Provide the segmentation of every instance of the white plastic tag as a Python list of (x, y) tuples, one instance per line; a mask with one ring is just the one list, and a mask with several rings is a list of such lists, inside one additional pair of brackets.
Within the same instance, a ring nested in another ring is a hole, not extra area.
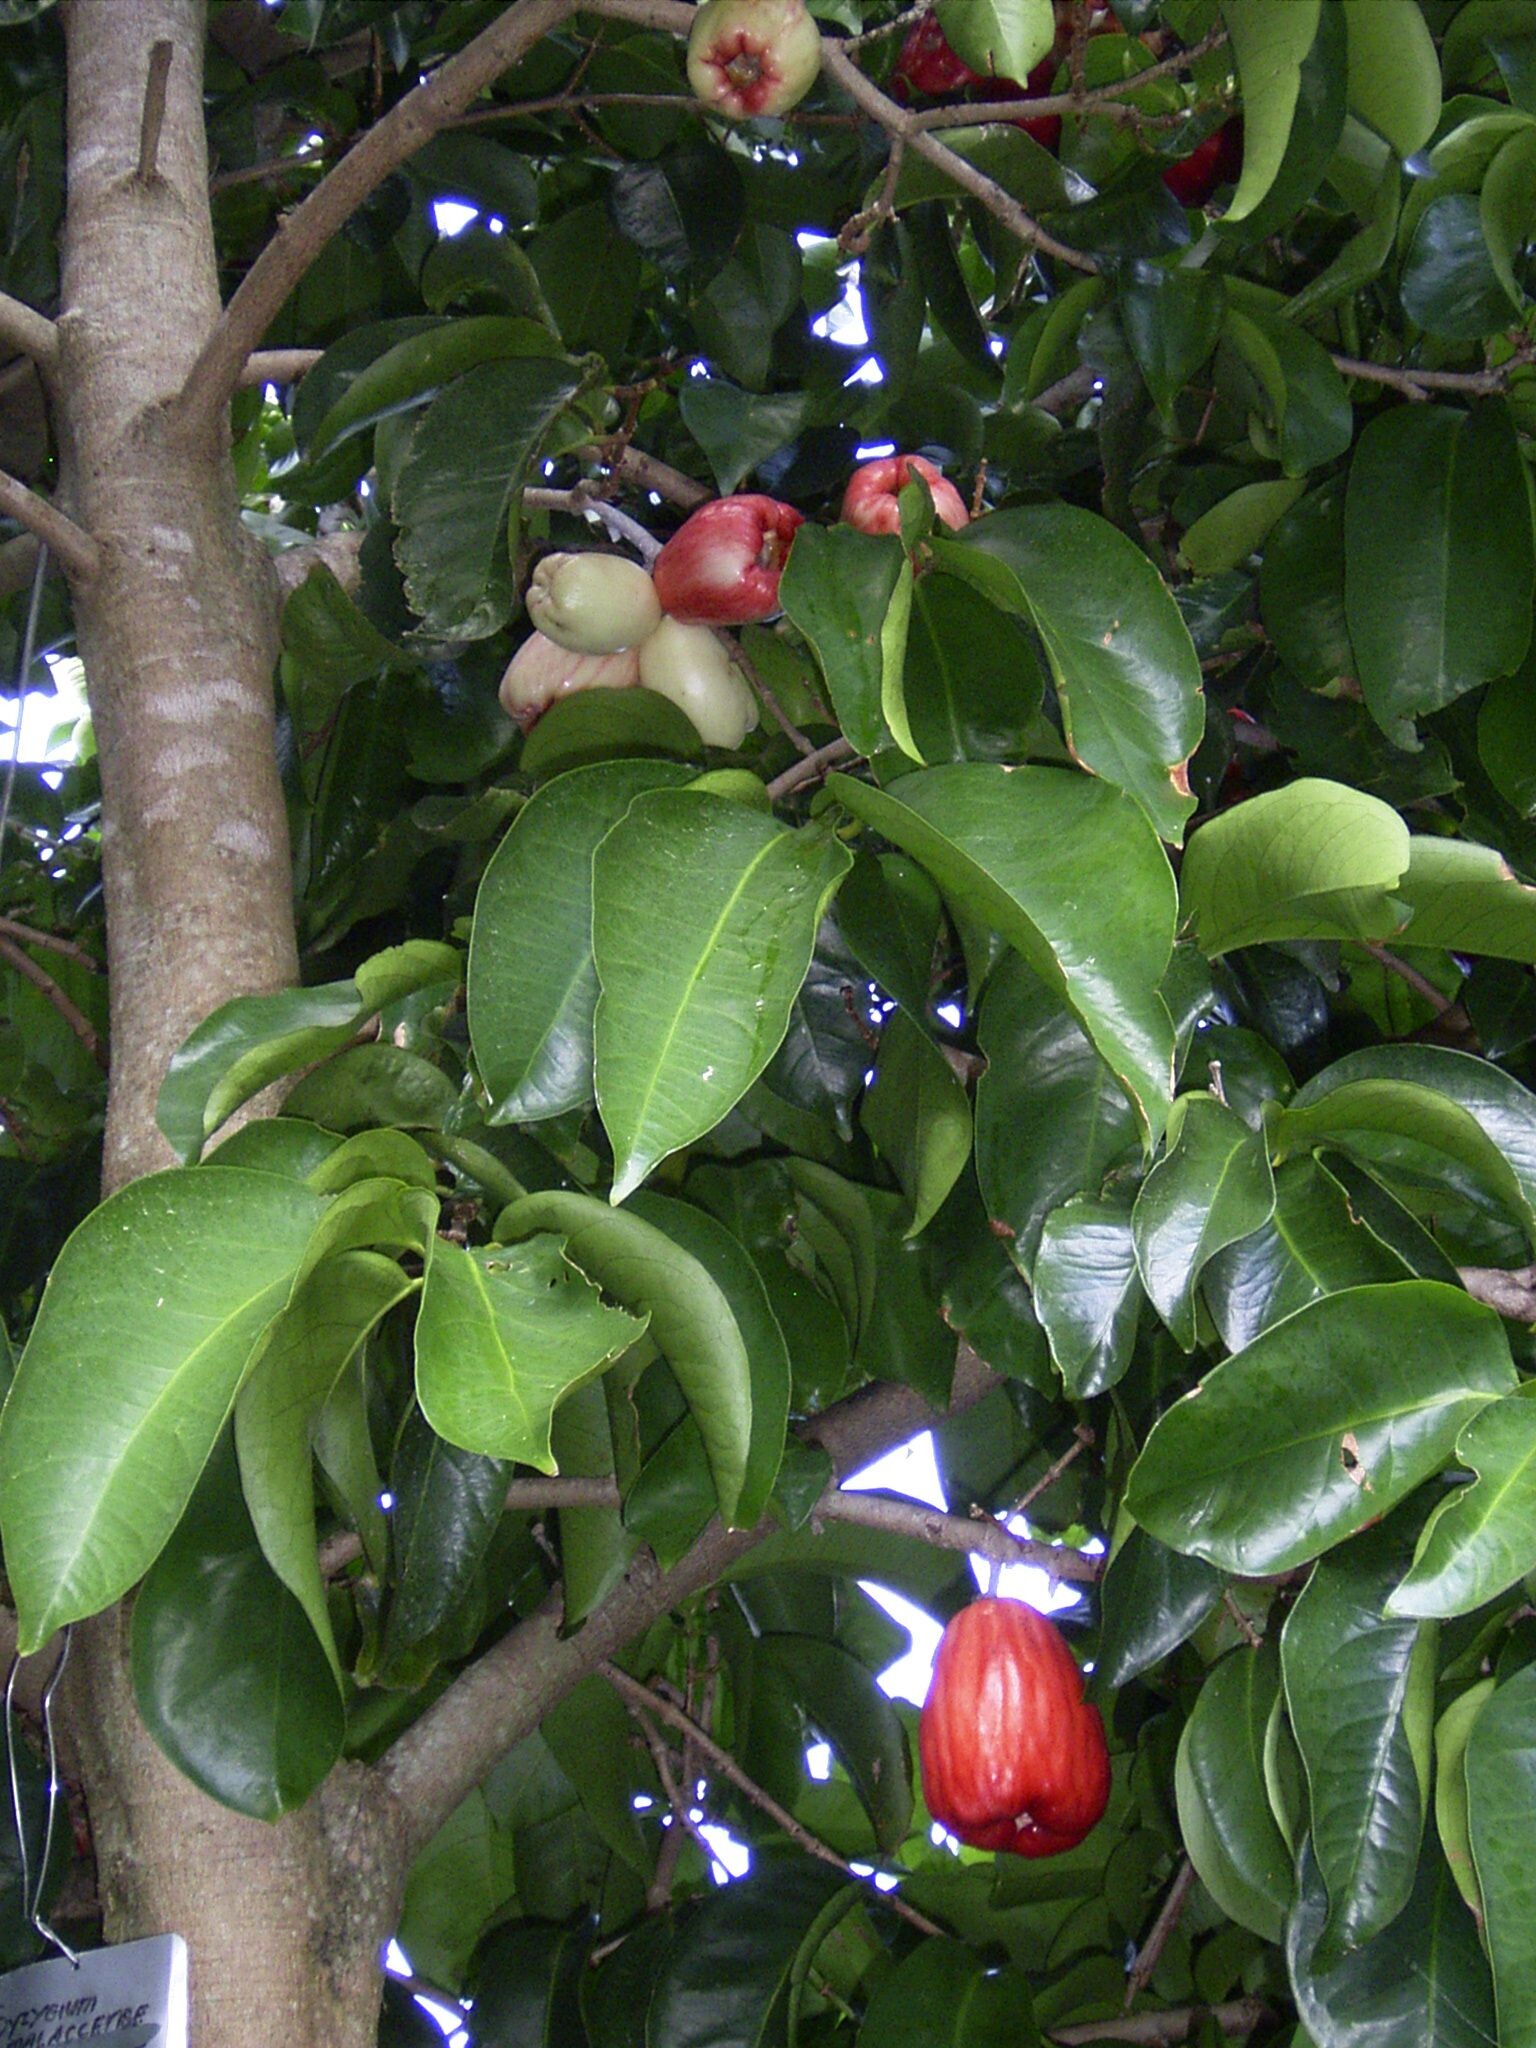
[(171, 1934), (81, 1953), (77, 1965), (64, 1957), (38, 1962), (0, 1976), (0, 2048), (127, 2048), (188, 2048), (188, 1971), (186, 1943), (179, 1935)]

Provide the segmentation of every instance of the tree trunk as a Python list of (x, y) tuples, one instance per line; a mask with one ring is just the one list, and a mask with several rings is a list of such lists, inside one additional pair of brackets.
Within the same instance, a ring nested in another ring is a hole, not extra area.
[[(241, 526), (224, 428), (196, 440), (168, 407), (219, 314), (202, 107), (202, 0), (65, 0), (68, 59), (68, 181), (57, 407), (63, 501), (102, 548), (101, 573), (74, 598), (103, 778), (103, 849), (112, 1005), (112, 1068), (106, 1140), (105, 1191), (171, 1162), (153, 1116), (168, 1055), (202, 1016), (229, 997), (288, 985), (297, 977), (287, 826), (275, 760), (272, 688), (278, 594), (269, 564)], [(387, 1816), (345, 1769), (308, 1808), (273, 1827), (241, 1818), (203, 1796), (165, 1761), (136, 1717), (128, 1668), (126, 1614), (119, 1611), (80, 1630), (72, 1719), (81, 1757), (110, 1940), (173, 1929), (187, 1936), (192, 1954), (193, 2038), (200, 2048), (360, 2048), (374, 2039), (379, 1945), (393, 1927), (400, 1876)], [(172, 45), (164, 117), (149, 176), (139, 175), (152, 49)]]

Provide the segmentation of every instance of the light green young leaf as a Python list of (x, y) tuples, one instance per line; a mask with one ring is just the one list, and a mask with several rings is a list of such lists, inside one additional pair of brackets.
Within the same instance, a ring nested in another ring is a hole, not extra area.
[(970, 1106), (965, 1090), (939, 1048), (903, 1010), (891, 1014), (882, 1033), (873, 1082), (864, 1097), (860, 1118), (868, 1135), (896, 1177), (910, 1205), (911, 1217), (905, 1235), (916, 1236), (938, 1211), (970, 1156), (972, 1132)]
[(1180, 1097), (1170, 1120), (1168, 1148), (1152, 1169), (1137, 1196), (1132, 1219), (1136, 1256), (1148, 1295), (1182, 1349), (1193, 1351), (1197, 1333), (1195, 1286), (1206, 1264), (1218, 1251), (1259, 1229), (1272, 1214), (1276, 1193), (1264, 1139), (1211, 1095), (1191, 1094)]
[(1416, 0), (1342, 0), (1348, 32), (1348, 90), (1350, 110), (1386, 139), (1401, 160), (1414, 155), (1430, 139), (1440, 119), (1442, 90), (1439, 59), (1429, 26)]
[(1317, 34), (1322, 0), (1289, 0), (1279, 9), (1266, 0), (1223, 0), (1222, 10), (1231, 38), (1241, 85), (1245, 126), (1243, 166), (1238, 188), (1224, 218), (1235, 223), (1253, 212), (1268, 193), (1281, 167), (1292, 128), (1301, 81), (1301, 66)]
[(815, 648), (842, 731), (860, 754), (874, 755), (894, 737), (906, 754), (919, 759), (908, 723), (901, 682), (912, 589), (911, 565), (904, 548), (894, 536), (869, 535), (842, 524), (827, 529), (809, 523), (798, 530), (779, 589), (784, 610)]
[(1523, 1394), (1492, 1403), (1468, 1423), (1457, 1440), (1456, 1457), (1478, 1475), (1473, 1483), (1452, 1490), (1434, 1511), (1421, 1536), (1412, 1566), (1386, 1602), (1388, 1613), (1404, 1616), (1453, 1616), (1468, 1613), (1492, 1599), (1536, 1567), (1536, 1401)]
[[(666, 1156), (712, 1129), (761, 1074), (786, 1033), (791, 1005), (809, 967), (818, 925), (852, 858), (838, 840), (819, 825), (793, 831), (754, 809), (692, 789), (654, 791), (639, 798), (602, 841), (593, 859), (593, 949), (601, 992), (594, 1021), (597, 1104), (614, 1150), (613, 1202), (622, 1202)], [(737, 1020), (731, 1034), (722, 1036), (720, 1018)]]
[(1485, 1938), (1493, 1972), (1500, 2048), (1532, 2048), (1536, 2041), (1536, 1868), (1529, 1851), (1536, 1819), (1536, 1666), (1528, 1664), (1498, 1686), (1479, 1712), (1468, 1739), (1464, 1757), (1472, 1851), (1483, 1905)]
[(973, 70), (983, 75), (1023, 82), (1051, 51), (1057, 29), (1051, 0), (940, 0), (936, 11), (947, 42)]

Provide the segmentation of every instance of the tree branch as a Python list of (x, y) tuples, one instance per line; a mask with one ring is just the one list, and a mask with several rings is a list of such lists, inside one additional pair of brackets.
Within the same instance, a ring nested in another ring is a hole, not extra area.
[(239, 382), (243, 366), (298, 283), (335, 234), (378, 186), (540, 39), (576, 12), (576, 0), (516, 0), (489, 26), (427, 80), (400, 100), (282, 221), (226, 307), (197, 360), (177, 401), (179, 412), (194, 426), (206, 426), (226, 403)]
[(90, 1056), (104, 1072), (107, 1067), (107, 1058), (99, 1036), (94, 1027), (53, 977), (27, 954), (13, 939), (0, 932), (0, 958), (9, 963), (15, 971), (39, 990), (80, 1041)]
[(1513, 371), (1523, 365), (1516, 360), (1502, 367), (1470, 372), (1441, 371), (1396, 367), (1334, 353), (1332, 360), (1343, 376), (1380, 384), (1396, 390), (1412, 401), (1425, 403), (1432, 392), (1441, 391), (1478, 396), (1494, 395), (1506, 389)]
[(257, 350), (248, 356), (239, 373), (237, 381), (241, 389), (270, 383), (281, 385), (297, 382), (320, 358), (324, 351), (317, 349), (297, 348), (286, 350)]
[(816, 780), (838, 764), (858, 758), (857, 751), (846, 739), (839, 737), (795, 762), (767, 785), (769, 801), (777, 801), (807, 783)]
[(1536, 1264), (1522, 1269), (1512, 1270), (1467, 1266), (1458, 1268), (1458, 1276), (1469, 1294), (1476, 1300), (1491, 1307), (1508, 1320), (1536, 1325)]
[[(767, 1518), (752, 1531), (728, 1531), (714, 1521), (677, 1565), (663, 1573), (648, 1551), (638, 1556), (619, 1584), (572, 1636), (561, 1634), (562, 1604), (557, 1591), (466, 1670), (400, 1738), (376, 1767), (376, 1781), (398, 1806), (398, 1824), (407, 1855), (417, 1852), (502, 1754), (527, 1735), (574, 1685), (685, 1599), (704, 1588), (780, 1527)], [(856, 1392), (816, 1419), (805, 1432), (826, 1449), (841, 1477), (939, 1419), (911, 1388), (879, 1382)], [(970, 1407), (998, 1384), (997, 1378), (967, 1346), (960, 1347), (949, 1413)]]
[(560, 510), (597, 519), (605, 528), (610, 538), (625, 541), (640, 553), (648, 567), (663, 546), (650, 531), (629, 515), (602, 498), (597, 488), (588, 482), (569, 489), (526, 488), (522, 495), (524, 505), (534, 509)]
[(709, 500), (713, 495), (709, 488), (657, 458), (631, 446), (626, 446), (616, 455), (600, 445), (588, 445), (571, 450), (576, 459), (601, 465), (624, 481), (642, 490), (653, 492), (661, 499), (685, 511), (691, 511)]
[(1275, 2016), (1261, 2000), (1246, 1998), (1214, 2006), (1199, 2006), (1130, 2015), (1052, 2029), (1046, 2038), (1064, 2048), (1101, 2041), (1115, 2041), (1143, 2044), (1143, 2048), (1174, 2048), (1190, 2039), (1208, 2021), (1213, 2021), (1223, 2034), (1234, 2037), (1245, 2036)]
[[(791, 1840), (806, 1853), (858, 1881), (860, 1873), (800, 1822), (742, 1769), (730, 1752), (722, 1747), (681, 1708), (605, 1659), (596, 1668), (638, 1718), (653, 1714), (683, 1735), (722, 1775), (727, 1778)], [(891, 1891), (877, 1894), (892, 1911), (926, 1935), (941, 1935), (942, 1928)]]
[(9, 294), (0, 292), (0, 344), (26, 355), (46, 374), (55, 369), (58, 353), (58, 337), (55, 323)]
[(1141, 1945), (1127, 1974), (1124, 2008), (1126, 2013), (1145, 1989), (1182, 1914), (1196, 1879), (1196, 1871), (1187, 1853), (1183, 1858), (1166, 1897), (1145, 1942)]
[(51, 503), (5, 472), (0, 470), (0, 514), (11, 517), (46, 544), (72, 580), (84, 582), (94, 577), (100, 565), (100, 552), (95, 540)]

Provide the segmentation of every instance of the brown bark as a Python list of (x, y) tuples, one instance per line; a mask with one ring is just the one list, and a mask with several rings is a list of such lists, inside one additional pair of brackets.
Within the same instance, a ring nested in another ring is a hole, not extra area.
[[(283, 986), (297, 974), (286, 823), (274, 752), (275, 579), (240, 524), (223, 420), (196, 435), (173, 423), (168, 406), (221, 313), (209, 211), (201, 88), (204, 21), (200, 0), (67, 0), (69, 207), (58, 335), (61, 498), (100, 550), (97, 572), (75, 585), (76, 619), (100, 753), (113, 1045), (105, 1172), (107, 1190), (171, 1158), (153, 1123), (156, 1094), (171, 1050), (213, 1006), (234, 995)], [(137, 1718), (127, 1664), (125, 1615), (118, 1611), (82, 1629), (72, 1673), (74, 1714), (109, 1939), (176, 1929), (192, 1951), (193, 2038), (204, 2048), (362, 2047), (374, 2039), (378, 1948), (396, 1913), (400, 1862), (382, 1838), (383, 1809), (360, 1794), (361, 1773), (336, 1773), (323, 1798), (274, 1828), (241, 1818), (205, 1797), (167, 1763)], [(138, 175), (156, 43), (171, 45), (151, 177)]]

